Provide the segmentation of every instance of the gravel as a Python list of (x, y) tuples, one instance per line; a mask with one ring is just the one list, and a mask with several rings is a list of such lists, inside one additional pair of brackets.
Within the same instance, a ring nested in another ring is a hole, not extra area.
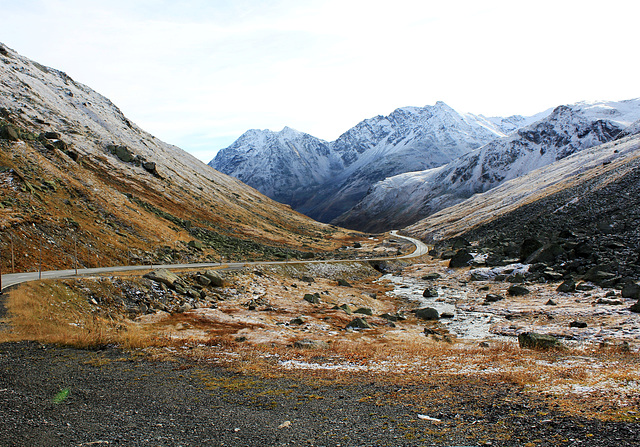
[(398, 386), (377, 383), (374, 376), (354, 377), (351, 385), (321, 384), (313, 379), (264, 379), (236, 373), (212, 365), (183, 360), (154, 361), (141, 352), (128, 352), (115, 348), (93, 351), (42, 345), (33, 341), (0, 344), (0, 446), (78, 446), (101, 445), (151, 446), (255, 446), (309, 445), (314, 446), (492, 445), (496, 446), (545, 445), (632, 446), (640, 442), (640, 430), (637, 424), (567, 417), (517, 387), (503, 383), (498, 387), (471, 376), (452, 383), (435, 377), (429, 385)]

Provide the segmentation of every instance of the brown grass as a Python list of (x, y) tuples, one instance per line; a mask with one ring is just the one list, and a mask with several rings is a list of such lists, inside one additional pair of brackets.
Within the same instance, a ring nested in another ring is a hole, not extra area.
[(7, 322), (12, 330), (0, 333), (0, 342), (27, 340), (85, 348), (91, 348), (113, 344), (128, 348), (144, 347), (161, 343), (155, 335), (142, 326), (117, 316), (106, 317), (94, 312), (85, 297), (80, 296), (62, 282), (50, 281), (24, 284), (8, 293), (6, 305), (8, 309)]

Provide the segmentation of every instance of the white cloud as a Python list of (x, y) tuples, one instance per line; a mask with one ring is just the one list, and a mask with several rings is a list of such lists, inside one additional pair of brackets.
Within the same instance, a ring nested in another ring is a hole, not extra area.
[(144, 0), (113, 0), (107, 3), (81, 0), (0, 1), (3, 18), (3, 42), (30, 58), (60, 69), (110, 98), (134, 121), (158, 137), (189, 150), (205, 161), (248, 128), (280, 129), (286, 125), (331, 140), (362, 119), (408, 105), (426, 105), (441, 99), (457, 109), (490, 115), (532, 114), (555, 105), (586, 99), (622, 99), (640, 96), (635, 78), (640, 66), (630, 49), (637, 40), (634, 21), (640, 9), (634, 1), (611, 1), (606, 4), (586, 1), (458, 1), (454, 2), (329, 0), (322, 1), (194, 0), (183, 2)]

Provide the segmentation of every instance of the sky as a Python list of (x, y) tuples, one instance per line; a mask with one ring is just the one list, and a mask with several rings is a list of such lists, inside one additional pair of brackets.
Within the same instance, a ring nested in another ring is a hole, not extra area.
[(176, 145), (206, 162), (248, 129), (280, 130), (286, 125), (330, 142), (363, 119), (388, 114), (398, 107), (431, 105), (440, 100), (458, 110), (488, 116), (532, 115), (554, 106), (586, 100), (620, 100), (640, 97), (640, 60), (634, 52), (640, 42), (637, 25), (640, 3), (636, 0), (583, 1), (423, 0), (75, 0), (0, 0), (1, 42), (28, 58), (60, 70), (112, 100), (131, 121), (164, 141)]

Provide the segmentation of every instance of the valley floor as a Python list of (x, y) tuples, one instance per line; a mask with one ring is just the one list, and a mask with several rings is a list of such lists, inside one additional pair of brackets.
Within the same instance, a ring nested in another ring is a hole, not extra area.
[(167, 446), (226, 445), (231, 446), (284, 445), (349, 446), (482, 445), (505, 446), (634, 446), (640, 438), (640, 428), (636, 422), (604, 422), (597, 419), (565, 415), (543, 400), (522, 391), (520, 387), (504, 383), (497, 384), (474, 375), (448, 381), (435, 376), (426, 382), (399, 387), (369, 375), (355, 375), (349, 383), (331, 383), (309, 376), (268, 378), (236, 373), (217, 367), (186, 360), (154, 361), (145, 356), (112, 348), (96, 351), (52, 347), (32, 342), (15, 342), (0, 345), (0, 414), (0, 441), (3, 446), (85, 446), (94, 445)]
[[(446, 261), (425, 257), (416, 261), (393, 261), (372, 263), (319, 264), (251, 267), (233, 271), (218, 271), (222, 285), (200, 287), (193, 301), (150, 279), (133, 276), (83, 278), (25, 284), (3, 295), (8, 308), (0, 345), (0, 446), (67, 445), (188, 446), (192, 445), (441, 446), (634, 446), (640, 444), (640, 380), (638, 364), (639, 321), (615, 291), (597, 288), (566, 294), (555, 292), (556, 284), (525, 284), (531, 290), (528, 296), (510, 296), (505, 292), (512, 284), (502, 280), (470, 280), (469, 268), (449, 269)], [(559, 336), (566, 348), (544, 352), (519, 348), (515, 334), (532, 330)], [(437, 321), (423, 321), (410, 311), (427, 306), (435, 307), (443, 318)], [(179, 273), (181, 286), (192, 292), (203, 276), (194, 271)], [(60, 347), (53, 337), (65, 330), (66, 340), (89, 348)], [(359, 317), (372, 328), (348, 328)], [(574, 320), (582, 320), (588, 327), (569, 327)], [(490, 293), (504, 298), (494, 302), (485, 302)]]

